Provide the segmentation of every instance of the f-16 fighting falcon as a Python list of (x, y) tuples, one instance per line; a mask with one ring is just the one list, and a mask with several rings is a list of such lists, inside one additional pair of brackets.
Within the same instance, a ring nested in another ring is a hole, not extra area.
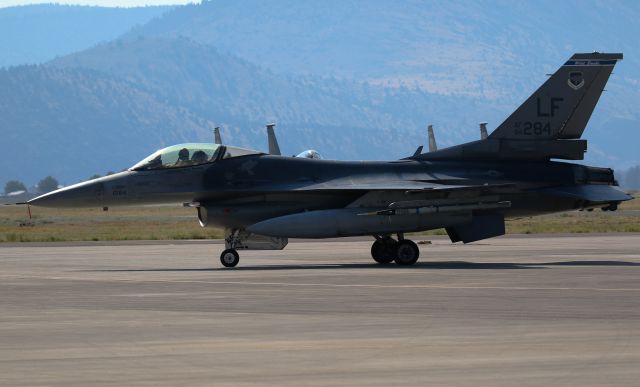
[(632, 198), (618, 188), (612, 170), (553, 160), (583, 160), (588, 142), (580, 138), (613, 69), (622, 53), (576, 53), (553, 74), (514, 112), (485, 139), (436, 150), (435, 143), (430, 152), (417, 151), (405, 159), (390, 161), (347, 161), (325, 160), (314, 157), (289, 157), (281, 155), (271, 126), (269, 144), (273, 154), (224, 145), (220, 139), (214, 143), (196, 143), (180, 144), (159, 150), (123, 172), (63, 188), (30, 200), (29, 205), (52, 207), (100, 207), (179, 203), (196, 208), (200, 226), (225, 228), (225, 248), (220, 257), (222, 265), (233, 268), (239, 261), (238, 249), (283, 249), (291, 238), (323, 238), (370, 235), (374, 238), (370, 253), (378, 264), (413, 265), (419, 258), (418, 245), (404, 237), (406, 233), (445, 228), (452, 242), (468, 243), (505, 234), (505, 219), (573, 210), (600, 208), (605, 211), (615, 211), (619, 203)]

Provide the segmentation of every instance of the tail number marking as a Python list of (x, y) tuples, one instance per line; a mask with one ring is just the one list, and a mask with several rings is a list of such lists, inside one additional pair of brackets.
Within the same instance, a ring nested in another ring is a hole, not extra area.
[(538, 121), (534, 122), (528, 121), (523, 122), (515, 122), (515, 129), (514, 133), (517, 135), (532, 136), (551, 135), (551, 130), (549, 121), (545, 123)]

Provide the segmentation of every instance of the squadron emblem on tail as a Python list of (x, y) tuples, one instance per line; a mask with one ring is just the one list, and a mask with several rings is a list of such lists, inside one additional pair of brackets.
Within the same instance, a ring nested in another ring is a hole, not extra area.
[(583, 72), (570, 72), (568, 80), (568, 84), (572, 89), (577, 90), (581, 88), (584, 84)]

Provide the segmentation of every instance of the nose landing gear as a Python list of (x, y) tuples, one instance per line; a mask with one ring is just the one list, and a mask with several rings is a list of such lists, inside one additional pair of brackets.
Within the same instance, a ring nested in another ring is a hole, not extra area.
[(412, 240), (404, 239), (402, 234), (398, 234), (398, 242), (389, 236), (375, 236), (376, 240), (371, 247), (371, 253), (373, 260), (380, 264), (388, 264), (394, 261), (399, 265), (404, 266), (412, 265), (416, 263), (419, 257), (419, 248)]
[(246, 229), (235, 228), (225, 230), (225, 249), (220, 256), (220, 260), (223, 266), (228, 267), (235, 267), (239, 261), (238, 250), (281, 250), (288, 245), (288, 239), (285, 237), (274, 237), (259, 235), (246, 231)]
[(228, 268), (235, 267), (239, 262), (239, 255), (236, 249), (236, 247), (240, 246), (241, 244), (240, 230), (236, 229), (226, 231), (225, 244), (226, 249), (221, 253), (220, 257), (220, 261), (222, 265)]
[(227, 249), (222, 252), (220, 256), (220, 260), (223, 266), (228, 267), (235, 267), (239, 262), (239, 256), (238, 252), (234, 249), (230, 248), (232, 249)]

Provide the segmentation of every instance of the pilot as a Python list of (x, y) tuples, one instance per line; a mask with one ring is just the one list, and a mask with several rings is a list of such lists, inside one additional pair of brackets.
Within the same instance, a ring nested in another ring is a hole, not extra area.
[(188, 165), (190, 164), (189, 159), (189, 151), (187, 148), (183, 148), (179, 151), (178, 155), (178, 159), (174, 165), (175, 166), (183, 166)]
[(207, 156), (205, 152), (201, 150), (195, 151), (191, 159), (192, 164), (199, 164), (207, 162)]

